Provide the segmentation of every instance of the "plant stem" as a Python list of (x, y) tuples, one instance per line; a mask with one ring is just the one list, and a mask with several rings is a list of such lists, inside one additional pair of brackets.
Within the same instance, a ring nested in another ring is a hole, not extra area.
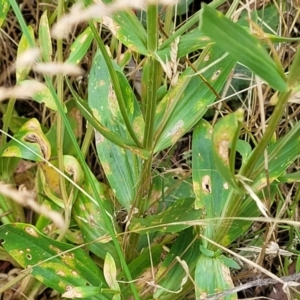
[[(63, 151), (64, 139), (64, 125), (61, 114), (59, 112), (56, 114), (57, 122), (57, 130), (56, 128), (57, 140), (56, 138), (57, 147), (58, 167), (61, 172), (64, 172), (64, 155)], [(63, 176), (59, 175), (59, 182), (61, 197), (65, 207), (64, 212), (65, 224), (64, 228), (61, 232), (57, 239), (58, 240), (62, 240), (69, 226), (71, 216), (70, 213), (70, 207), (71, 203), (69, 203), (70, 200), (67, 194), (66, 188), (66, 184), (65, 180)], [(63, 106), (64, 89), (63, 76), (61, 75), (57, 75), (57, 96), (62, 106)], [(63, 44), (62, 39), (57, 39), (57, 62), (63, 62)], [(64, 0), (59, 0), (58, 5), (58, 13), (57, 18), (58, 20), (62, 17), (64, 9)]]
[[(143, 141), (144, 148), (152, 153), (154, 146), (154, 127), (157, 97), (158, 75), (158, 63), (155, 58), (155, 54), (158, 46), (158, 26), (157, 22), (158, 14), (158, 9), (157, 5), (150, 5), (147, 9), (147, 47), (149, 52), (147, 73), (145, 82), (146, 90), (146, 98), (144, 102), (145, 120), (145, 127)], [(133, 202), (132, 209), (129, 213), (129, 221), (132, 215), (133, 209), (137, 209), (139, 216), (143, 215), (147, 207), (149, 192), (151, 188), (151, 180), (152, 154), (151, 154), (148, 160), (144, 161), (142, 168), (141, 175), (138, 185), (136, 196)], [(136, 249), (139, 238), (139, 234), (128, 232), (124, 238), (124, 249), (126, 256), (128, 262), (134, 259), (137, 253)]]

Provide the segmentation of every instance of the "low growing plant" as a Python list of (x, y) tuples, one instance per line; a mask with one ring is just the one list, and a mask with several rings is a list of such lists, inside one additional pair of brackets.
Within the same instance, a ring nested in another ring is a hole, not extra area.
[[(233, 1), (226, 16), (214, 9), (227, 1), (214, 0), (177, 27), (174, 20), (184, 17), (186, 10), (184, 3), (173, 6), (167, 1), (105, 1), (96, 5), (87, 0), (65, 13), (68, 3), (59, 0), (55, 12), (44, 10), (39, 22), (37, 38), (32, 27), (27, 25), (15, 0), (1, 0), (3, 21), (11, 6), (22, 30), (16, 65), (16, 86), (12, 89), (2, 89), (1, 100), (9, 98), (3, 118), (0, 165), (2, 177), (0, 202), (1, 218), (0, 236), (2, 240), (1, 259), (10, 261), (13, 266), (23, 268), (18, 277), (0, 288), (2, 293), (20, 280), (27, 285), (21, 292), (28, 298), (35, 297), (46, 288), (51, 288), (66, 298), (119, 299), (183, 299), (192, 295), (196, 299), (207, 299), (233, 287), (229, 268), (238, 269), (242, 262), (251, 263), (239, 254), (239, 261), (235, 260), (229, 247), (239, 237), (246, 234), (253, 221), (265, 222), (273, 226), (286, 221), (272, 218), (270, 209), (275, 198), (280, 197), (279, 186), (286, 182), (295, 183), (298, 177), (297, 172), (286, 175), (287, 170), (299, 156), (300, 123), (296, 123), (281, 139), (274, 136), (289, 100), (298, 90), (300, 51), (296, 51), (286, 76), (272, 42), (295, 41), (264, 32), (268, 27), (258, 27), (261, 11), (255, 10), (251, 13), (252, 22), (247, 22), (243, 13), (235, 24), (230, 18), (240, 1)], [(248, 132), (244, 107), (221, 118), (213, 125), (203, 118), (215, 101), (226, 97), (226, 88), (237, 62), (244, 72), (253, 71), (259, 93), (262, 89), (262, 79), (267, 89), (272, 88), (277, 96), (274, 108), (258, 138)], [(34, 101), (43, 104), (51, 121), (15, 117), (15, 100), (22, 97), (20, 91)], [(34, 188), (36, 199), (31, 192), (14, 190), (8, 183), (14, 184), (15, 169), (23, 166), (34, 161)], [(191, 152), (186, 152), (186, 169), (179, 167), (175, 169), (168, 153), (175, 151), (181, 138), (187, 134), (193, 137)], [(88, 72), (88, 93), (82, 92), (70, 74), (82, 75), (82, 70), (76, 66), (87, 54), (90, 49), (94, 49), (91, 68)], [(86, 158), (93, 143), (106, 179), (100, 182)], [(134, 89), (126, 70), (129, 64), (141, 65), (140, 92)], [(70, 31), (79, 21), (87, 25), (71, 44), (68, 58), (65, 54), (64, 38), (68, 40)], [(275, 5), (271, 5), (265, 13), (271, 18), (279, 15)], [(29, 206), (35, 213), (29, 222), (22, 206)], [(105, 27), (112, 33), (110, 46), (104, 43)], [(43, 80), (32, 79), (30, 69), (43, 74)], [(237, 299), (237, 293), (231, 293), (222, 299)], [(27, 53), (36, 55), (34, 60), (25, 60)], [(86, 125), (82, 134), (82, 124)]]

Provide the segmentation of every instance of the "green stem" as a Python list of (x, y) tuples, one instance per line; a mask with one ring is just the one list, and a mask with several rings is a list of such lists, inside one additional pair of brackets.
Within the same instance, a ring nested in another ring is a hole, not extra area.
[[(57, 127), (56, 131), (57, 139), (56, 138), (57, 147), (58, 167), (60, 171), (64, 173), (64, 155), (63, 151), (64, 139), (64, 132), (65, 130), (62, 116), (59, 112), (56, 114), (57, 120)], [(64, 228), (61, 232), (57, 240), (62, 240), (64, 237), (69, 227), (70, 219), (71, 218), (70, 213), (70, 206), (69, 199), (66, 188), (66, 183), (64, 177), (58, 174), (59, 178), (59, 183), (61, 195), (62, 200), (65, 206), (64, 215), (65, 220), (65, 224)], [(57, 96), (59, 100), (61, 105), (63, 106), (64, 91), (63, 75), (57, 75)], [(57, 39), (57, 62), (63, 62), (63, 43), (62, 39)], [(58, 21), (63, 15), (64, 7), (64, 0), (59, 0), (58, 5), (58, 13), (57, 17)]]
[[(145, 76), (146, 98), (144, 102), (145, 116), (145, 127), (143, 141), (144, 148), (152, 153), (154, 146), (154, 128), (157, 96), (158, 77), (157, 79), (158, 71), (158, 63), (155, 59), (155, 55), (158, 45), (158, 9), (157, 5), (150, 5), (147, 9), (147, 45), (149, 54), (148, 61), (147, 76)], [(144, 161), (141, 176), (138, 185), (136, 196), (133, 202), (132, 209), (137, 209), (140, 216), (143, 215), (147, 207), (149, 192), (151, 188), (151, 180), (152, 154), (151, 154), (148, 160)], [(129, 232), (125, 235), (124, 242), (124, 248), (126, 255), (127, 261), (134, 259), (137, 254), (136, 248), (139, 238), (138, 234)], [(130, 219), (132, 211), (128, 214)]]

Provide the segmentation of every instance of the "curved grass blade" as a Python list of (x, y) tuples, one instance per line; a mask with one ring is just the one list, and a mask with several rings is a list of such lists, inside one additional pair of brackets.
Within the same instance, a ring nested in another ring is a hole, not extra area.
[(214, 41), (223, 49), (228, 52), (237, 60), (249, 68), (255, 73), (269, 84), (275, 89), (281, 91), (287, 91), (288, 87), (282, 66), (276, 64), (271, 58), (261, 42), (242, 27), (234, 23), (225, 17), (222, 13), (215, 10), (204, 4), (200, 14), (200, 27), (204, 34), (205, 34)]

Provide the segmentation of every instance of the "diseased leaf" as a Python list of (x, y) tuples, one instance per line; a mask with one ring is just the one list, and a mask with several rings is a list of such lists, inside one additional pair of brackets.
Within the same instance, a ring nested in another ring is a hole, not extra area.
[[(158, 271), (156, 275), (156, 282), (158, 283), (158, 287), (154, 294), (154, 299), (162, 299), (166, 296), (171, 295), (166, 290), (172, 291), (177, 297), (180, 295), (180, 291), (184, 290), (185, 285), (187, 277), (187, 273), (192, 274), (194, 272), (197, 260), (199, 257), (199, 240), (194, 240), (194, 233), (192, 228), (188, 228), (180, 233), (176, 240), (160, 265)], [(184, 299), (183, 297), (179, 299)], [(158, 288), (161, 286), (162, 288)]]
[[(202, 255), (199, 259), (197, 263), (195, 274), (195, 281), (196, 285), (195, 289), (196, 295), (196, 299), (205, 299), (215, 294), (229, 289), (234, 287), (231, 277), (230, 272), (228, 267), (224, 265), (221, 258), (217, 257), (209, 257)], [(236, 294), (232, 294), (221, 299), (228, 300), (236, 300), (238, 299)]]
[(114, 36), (127, 47), (131, 50), (140, 54), (148, 56), (148, 52), (146, 47), (147, 41), (147, 35), (145, 30), (141, 23), (137, 18), (133, 11), (126, 10), (128, 11), (119, 12), (114, 14), (110, 17), (103, 18), (104, 25), (108, 27)]
[(80, 34), (72, 44), (70, 48), (71, 52), (67, 60), (65, 61), (68, 63), (74, 64), (78, 64), (81, 60), (86, 54), (93, 40), (93, 36), (90, 28), (89, 27), (84, 30), (84, 32)]
[[(72, 210), (72, 214), (81, 232), (84, 241), (88, 244), (87, 248), (98, 257), (104, 259), (107, 252), (111, 254), (118, 268), (120, 264), (118, 256), (114, 245), (106, 227), (100, 209), (100, 204), (92, 202), (87, 196), (80, 192), (79, 193), (78, 197), (73, 205)], [(115, 231), (117, 232), (121, 231), (113, 218), (114, 210), (113, 212), (112, 202), (109, 198), (107, 187), (103, 184), (99, 183), (93, 174), (91, 174), (101, 200), (102, 200), (102, 204), (105, 208), (107, 214), (111, 219), (114, 224)], [(84, 182), (83, 188), (87, 193), (92, 195), (91, 182)]]
[(243, 110), (239, 110), (234, 113), (226, 116), (219, 120), (215, 126), (213, 130), (212, 141), (213, 139), (213, 155), (215, 163), (217, 169), (230, 186), (234, 188), (238, 191), (240, 190), (235, 178), (235, 165), (236, 145), (237, 143), (241, 125), (243, 120)]
[(32, 225), (19, 223), (4, 225), (0, 227), (0, 237), (3, 241), (2, 245), (7, 252), (24, 268), (30, 268), (32, 269), (30, 274), (47, 286), (52, 288), (58, 292), (63, 293), (77, 286), (100, 286), (101, 283), (105, 288), (106, 284), (103, 275), (93, 261), (86, 252), (79, 248), (75, 249), (70, 245), (56, 241), (47, 237), (39, 231)]
[(116, 291), (120, 291), (120, 288), (116, 278), (117, 274), (116, 265), (113, 258), (110, 254), (111, 253), (107, 252), (105, 258), (104, 262), (104, 266), (103, 271), (105, 279), (108, 285), (111, 289)]
[(182, 230), (191, 226), (190, 224), (186, 224), (185, 221), (192, 221), (199, 220), (202, 214), (202, 210), (195, 210), (194, 205), (194, 198), (187, 198), (185, 199), (178, 199), (174, 204), (170, 205), (167, 209), (160, 213), (156, 215), (150, 215), (145, 218), (137, 218), (133, 217), (130, 224), (130, 230), (135, 231), (141, 234), (153, 232), (157, 231), (166, 232), (177, 232)]
[[(140, 176), (141, 160), (137, 155), (112, 143), (99, 133), (96, 133), (96, 144), (98, 155), (107, 178), (116, 197), (123, 207), (129, 209), (132, 202), (135, 196), (137, 184)], [(114, 92), (111, 86), (109, 73), (102, 55), (99, 51), (95, 56), (89, 79), (89, 105), (98, 121), (100, 122), (110, 130), (122, 137), (129, 139), (130, 136), (126, 129)], [(138, 137), (141, 139), (143, 135), (144, 122), (138, 104), (126, 78), (119, 68), (115, 65), (116, 70), (126, 103), (128, 118), (132, 123), (132, 127), (136, 132)]]
[[(207, 84), (201, 80), (199, 76), (189, 67), (180, 77), (177, 84), (166, 95), (157, 106), (155, 126), (156, 132), (155, 139), (157, 140), (155, 152), (160, 151), (174, 144), (177, 140), (194, 126), (201, 118), (207, 110), (209, 105), (213, 103), (216, 98), (216, 96)], [(216, 46), (210, 48), (206, 48), (197, 63), (194, 63), (194, 67), (201, 71), (201, 74), (214, 89), (219, 92), (227, 80), (229, 74), (235, 64), (235, 60), (231, 57), (225, 55), (224, 51)], [(218, 64), (214, 63), (219, 60)]]
[(51, 157), (51, 148), (49, 142), (41, 129), (40, 124), (37, 119), (31, 119), (26, 122), (14, 136), (17, 141), (13, 140), (7, 143), (6, 147), (2, 151), (1, 156), (6, 157), (19, 157), (25, 159), (36, 161), (41, 161), (41, 158), (36, 155), (35, 153), (47, 160)]

